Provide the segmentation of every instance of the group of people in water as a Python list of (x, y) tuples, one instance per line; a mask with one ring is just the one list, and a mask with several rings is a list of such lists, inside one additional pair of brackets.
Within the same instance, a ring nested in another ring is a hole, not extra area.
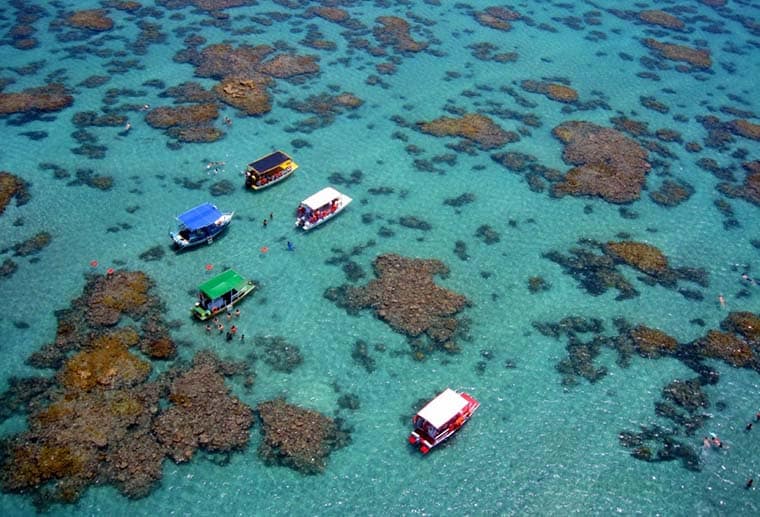
[[(714, 433), (710, 433), (709, 436), (705, 436), (703, 439), (703, 449), (708, 450), (714, 447), (718, 449), (724, 449), (724, 442)], [(745, 483), (745, 489), (749, 489), (753, 487), (754, 480), (751, 476)], [(746, 432), (753, 430), (753, 421), (746, 423), (745, 430)], [(760, 411), (758, 411), (755, 416), (754, 422), (760, 422)]]
[[(232, 324), (225, 335), (225, 326), (220, 320), (218, 316), (213, 318), (212, 322), (216, 327), (216, 329), (220, 335), (224, 334), (226, 341), (231, 341), (238, 334), (238, 327), (234, 324)], [(233, 316), (236, 318), (240, 317), (241, 312), (238, 307), (234, 312), (230, 310), (227, 311), (226, 316), (228, 321), (232, 320)], [(211, 334), (214, 327), (209, 322), (205, 328), (207, 334)], [(244, 342), (245, 335), (241, 333), (240, 336), (240, 340)]]

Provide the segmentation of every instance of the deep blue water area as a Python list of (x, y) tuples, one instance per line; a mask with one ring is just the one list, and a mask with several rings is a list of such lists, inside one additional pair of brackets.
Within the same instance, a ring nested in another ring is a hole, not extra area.
[[(682, 356), (626, 354), (612, 345), (624, 323), (657, 329), (685, 346), (720, 328), (731, 312), (760, 313), (759, 193), (760, 123), (757, 72), (760, 67), (760, 5), (751, 1), (529, 2), (510, 4), (425, 1), (175, 0), (136, 3), (89, 0), (73, 3), (4, 1), (0, 13), (0, 169), (24, 181), (26, 194), (11, 200), (0, 217), (0, 294), (7, 305), (0, 318), (0, 390), (14, 377), (55, 375), (28, 365), (26, 358), (56, 336), (56, 313), (81, 294), (89, 273), (105, 274), (108, 268), (145, 271), (163, 302), (181, 360), (209, 348), (223, 358), (247, 360), (255, 336), (281, 336), (299, 348), (304, 362), (287, 374), (256, 360), (253, 388), (234, 377), (226, 385), (249, 407), (276, 397), (344, 420), (351, 430), (351, 443), (330, 453), (324, 473), (311, 476), (262, 462), (257, 452), (262, 426), (253, 424), (248, 447), (221, 462), (201, 451), (189, 463), (164, 462), (163, 477), (147, 497), (129, 500), (111, 486), (90, 486), (75, 503), (50, 506), (54, 515), (445, 515), (553, 515), (580, 514), (751, 515), (760, 512), (757, 490), (744, 485), (760, 475), (760, 429), (744, 429), (760, 410), (760, 342), (748, 343), (755, 362), (739, 367), (715, 357), (699, 359), (718, 379), (700, 386), (706, 402), (686, 415), (703, 419), (694, 430), (656, 410), (671, 382), (699, 377)], [(468, 325), (456, 354), (437, 349), (416, 361), (407, 338), (367, 309), (351, 314), (323, 296), (327, 288), (371, 282), (375, 257), (388, 253), (442, 261), (449, 269), (435, 284), (465, 296), (470, 303), (456, 316)], [(617, 203), (596, 195), (553, 195), (555, 181), (576, 165), (562, 158), (565, 145), (551, 130), (573, 120), (615, 130), (644, 149), (651, 168), (633, 199)], [(628, 298), (600, 276), (586, 284), (594, 264), (566, 268), (551, 257), (572, 257), (576, 249), (601, 258), (600, 244), (615, 241), (647, 243), (667, 257), (668, 267), (700, 270), (704, 282), (659, 283), (638, 269), (618, 263), (613, 268), (636, 292)], [(202, 52), (216, 44), (232, 50), (267, 45), (269, 54), (309, 58), (301, 74), (247, 67), (241, 54), (229, 53), (217, 66), (264, 80), (270, 107), (251, 115), (214, 92), (228, 74), (203, 61)], [(476, 415), (450, 442), (424, 457), (406, 443), (416, 405), (446, 387), (466, 390), (482, 403)], [(241, 304), (240, 330), (249, 340), (228, 342), (188, 316), (198, 285), (230, 266), (261, 287)], [(177, 254), (169, 246), (176, 215), (207, 200), (236, 214), (226, 234), (209, 246)], [(298, 202), (329, 184), (354, 198), (346, 211), (308, 234), (292, 227)], [(212, 142), (183, 142), (183, 129), (159, 127), (151, 118), (158, 109), (214, 104), (218, 115), (201, 127), (218, 131)], [(257, 193), (244, 188), (245, 164), (275, 149), (285, 150), (300, 166), (291, 179)], [(484, 134), (432, 135), (424, 123), (480, 114), (513, 137), (490, 146)], [(695, 461), (642, 461), (621, 440), (621, 433), (662, 430), (646, 444), (662, 452), (671, 436)], [(15, 95), (58, 84), (71, 100), (59, 107), (35, 105)], [(0, 513), (29, 516), (37, 511), (30, 495), (1, 492)], [(26, 429), (26, 415), (19, 410), (0, 424), (0, 436), (9, 437)], [(72, 15), (94, 9), (113, 26), (83, 28)], [(45, 231), (48, 236), (35, 252), (19, 252), (19, 244)], [(373, 369), (351, 357), (358, 341), (366, 342)], [(670, 203), (655, 195), (674, 185), (687, 194)], [(572, 328), (568, 316), (598, 323), (594, 330)], [(358, 408), (338, 408), (339, 396), (355, 394)], [(723, 439), (723, 448), (702, 446), (710, 432)], [(567, 369), (569, 356), (588, 360)], [(577, 94), (561, 101), (552, 91)], [(155, 375), (171, 364), (154, 362)], [(499, 159), (504, 152), (523, 165)], [(595, 338), (604, 345), (581, 349)]]

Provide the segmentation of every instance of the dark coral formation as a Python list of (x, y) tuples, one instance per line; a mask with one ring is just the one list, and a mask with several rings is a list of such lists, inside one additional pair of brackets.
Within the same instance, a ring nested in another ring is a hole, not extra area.
[(624, 241), (620, 242), (610, 242), (606, 243), (604, 250), (606, 254), (615, 260), (626, 264), (643, 272), (654, 276), (659, 275), (668, 270), (668, 262), (667, 258), (658, 248), (646, 243), (630, 241)]
[(153, 283), (145, 273), (119, 270), (109, 275), (93, 277), (86, 287), (83, 297), (86, 308), (86, 320), (92, 326), (113, 326), (117, 324), (123, 315), (139, 320), (143, 316), (158, 302), (150, 297), (149, 292)]
[(667, 179), (661, 185), (659, 189), (649, 192), (650, 198), (659, 205), (666, 207), (673, 207), (681, 204), (687, 201), (694, 193), (694, 188), (689, 184), (684, 182)]
[(59, 111), (73, 104), (73, 98), (68, 92), (65, 86), (59, 83), (53, 83), (42, 87), (30, 88), (24, 90), (20, 92), (12, 93), (0, 92), (0, 116), (18, 113), (39, 113)]
[(697, 69), (709, 69), (712, 64), (710, 53), (708, 50), (700, 49), (695, 49), (687, 46), (675, 44), (663, 43), (651, 38), (647, 38), (643, 40), (644, 45), (653, 50), (662, 57), (671, 60), (685, 62)]
[[(719, 383), (719, 372), (704, 363), (709, 359), (721, 359), (734, 367), (750, 368), (760, 373), (760, 315), (745, 311), (730, 313), (720, 324), (721, 330), (711, 329), (702, 337), (690, 343), (680, 343), (673, 337), (660, 330), (641, 324), (633, 325), (622, 318), (616, 318), (613, 322), (619, 334), (611, 336), (607, 333), (601, 320), (569, 316), (557, 322), (533, 322), (533, 327), (545, 336), (557, 339), (566, 336), (568, 356), (557, 363), (557, 369), (562, 375), (562, 384), (568, 386), (576, 384), (578, 378), (584, 378), (593, 383), (607, 373), (606, 367), (595, 365), (595, 360), (604, 346), (617, 351), (617, 366), (627, 368), (636, 354), (649, 359), (667, 357), (678, 360), (698, 375), (694, 379), (675, 379), (662, 388), (662, 399), (654, 403), (655, 415), (672, 421), (672, 429), (642, 426), (639, 432), (623, 431), (619, 436), (621, 445), (632, 450), (632, 456), (643, 461), (667, 461), (680, 459), (685, 468), (697, 471), (701, 469), (701, 462), (693, 447), (673, 438), (681, 434), (692, 436), (712, 417), (706, 411), (711, 405), (704, 386)], [(592, 332), (592, 338), (583, 342), (578, 335)]]
[(263, 438), (258, 451), (261, 458), (268, 464), (275, 464), (289, 467), (305, 474), (317, 474), (324, 471), (329, 454), (335, 449), (348, 443), (349, 435), (341, 429), (336, 421), (315, 411), (290, 404), (281, 399), (260, 403), (257, 407), (262, 426)]
[(505, 7), (496, 6), (486, 8), (482, 11), (477, 11), (473, 13), (476, 21), (484, 26), (503, 31), (509, 31), (512, 27), (511, 22), (522, 18), (521, 14)]
[(211, 103), (186, 106), (159, 107), (150, 111), (146, 117), (147, 123), (152, 127), (165, 130), (168, 135), (182, 142), (211, 142), (220, 139), (223, 133), (211, 125), (219, 116), (218, 105)]
[(275, 371), (286, 373), (292, 373), (297, 367), (303, 363), (303, 357), (298, 346), (288, 342), (283, 336), (262, 336), (258, 335), (254, 337), (255, 353), (251, 356), (254, 360), (262, 357), (263, 361)]
[(385, 321), (395, 330), (413, 338), (427, 337), (428, 343), (412, 342), (416, 359), (423, 359), (426, 351), (440, 348), (449, 351), (457, 351), (455, 339), (461, 323), (454, 317), (468, 302), (465, 297), (435, 285), (432, 277), (437, 274), (446, 275), (449, 269), (439, 260), (408, 258), (393, 254), (385, 254), (377, 257), (373, 263), (376, 278), (363, 287), (345, 286), (329, 289), (324, 295), (352, 313), (368, 307), (374, 309), (376, 316)]
[(383, 16), (377, 18), (378, 25), (373, 28), (373, 33), (376, 39), (384, 46), (392, 47), (396, 52), (403, 53), (410, 53), (419, 52), (427, 48), (428, 43), (415, 41), (411, 36), (409, 23), (404, 19), (394, 16)]
[(647, 162), (648, 152), (635, 142), (616, 130), (581, 121), (570, 121), (561, 124), (553, 129), (552, 134), (565, 144), (563, 158), (565, 162), (575, 166), (567, 172), (563, 181), (555, 184), (552, 191), (554, 195), (561, 196), (567, 194), (578, 196), (598, 196), (609, 202), (616, 203), (627, 203), (638, 199), (651, 165)]
[(733, 133), (748, 139), (756, 141), (760, 141), (760, 124), (756, 124), (744, 119), (736, 119), (729, 123)]
[[(32, 494), (40, 508), (54, 502), (75, 502), (91, 484), (112, 484), (128, 497), (142, 497), (148, 494), (162, 476), (162, 465), (167, 455), (178, 462), (189, 460), (198, 447), (214, 453), (239, 450), (247, 444), (253, 411), (229, 393), (222, 377), (244, 371), (244, 367), (224, 363), (209, 352), (197, 354), (192, 364), (177, 364), (151, 382), (147, 379), (153, 369), (151, 361), (132, 352), (132, 348), (146, 349), (147, 344), (159, 342), (174, 348), (160, 314), (160, 303), (149, 293), (151, 281), (140, 272), (119, 271), (105, 277), (91, 276), (82, 296), (72, 302), (72, 308), (58, 312), (59, 323), (55, 342), (31, 357), (30, 362), (41, 367), (59, 369), (53, 378), (15, 379), (2, 398), (2, 419), (23, 411), (27, 413), (28, 429), (3, 441), (0, 480), (3, 490)], [(121, 314), (129, 314), (131, 322), (142, 322), (139, 330), (131, 326), (117, 326)]]
[(760, 159), (755, 161), (743, 163), (743, 167), (747, 173), (742, 185), (725, 182), (718, 184), (717, 189), (722, 193), (730, 197), (743, 199), (757, 206), (760, 206)]
[(644, 357), (653, 358), (658, 358), (664, 355), (674, 354), (678, 347), (678, 343), (676, 339), (670, 336), (661, 330), (648, 327), (644, 325), (637, 325), (628, 331), (628, 336), (632, 341), (638, 353)]
[(18, 207), (29, 201), (28, 185), (24, 180), (8, 172), (0, 171), (0, 216), (4, 213), (5, 209), (14, 197)]
[(94, 9), (90, 10), (86, 10), (78, 11), (72, 14), (66, 19), (67, 23), (74, 27), (99, 32), (110, 30), (113, 26), (113, 20), (107, 16), (107, 12), (102, 9)]
[[(638, 296), (638, 292), (618, 269), (618, 265), (627, 265), (643, 273), (636, 278), (649, 285), (658, 284), (671, 289), (678, 289), (681, 294), (687, 298), (702, 299), (701, 293), (679, 288), (678, 281), (688, 281), (707, 288), (708, 283), (707, 272), (702, 269), (683, 267), (674, 268), (669, 266), (667, 257), (657, 248), (647, 243), (631, 241), (610, 242), (603, 244), (590, 240), (580, 240), (581, 247), (571, 249), (569, 257), (555, 251), (543, 254), (544, 257), (562, 266), (567, 273), (575, 277), (583, 288), (593, 295), (600, 295), (610, 288), (618, 289), (620, 293), (617, 299), (621, 300)], [(594, 253), (595, 249), (601, 250), (601, 254)]]
[(167, 454), (176, 462), (189, 461), (196, 449), (201, 448), (210, 452), (227, 452), (242, 449), (247, 445), (249, 438), (249, 429), (253, 422), (253, 412), (249, 407), (230, 394), (229, 388), (225, 385), (223, 371), (218, 360), (209, 354), (198, 354), (194, 360), (193, 367), (173, 380), (169, 388), (169, 400), (173, 405), (154, 420), (153, 429), (159, 442), (167, 447)]
[(542, 81), (526, 80), (521, 82), (521, 87), (525, 90), (534, 93), (539, 93), (544, 95), (550, 99), (560, 102), (567, 103), (575, 103), (578, 99), (578, 95), (577, 91), (567, 85), (554, 82)]
[(36, 254), (49, 245), (52, 240), (52, 235), (48, 232), (42, 231), (27, 239), (13, 245), (14, 255), (17, 256), (26, 256)]
[(582, 377), (593, 383), (599, 380), (607, 374), (607, 369), (603, 367), (596, 367), (593, 362), (600, 352), (602, 346), (608, 341), (604, 337), (599, 335), (586, 342), (581, 341), (579, 334), (592, 333), (599, 334), (603, 329), (603, 323), (597, 319), (587, 319), (575, 316), (569, 316), (556, 323), (540, 322), (533, 322), (533, 327), (544, 335), (558, 339), (564, 335), (569, 340), (566, 349), (569, 355), (556, 364), (556, 370), (563, 375), (562, 384), (568, 386), (577, 384), (577, 378)]
[(341, 92), (336, 94), (324, 93), (309, 96), (305, 100), (295, 99), (289, 99), (284, 105), (289, 108), (300, 113), (313, 115), (298, 123), (297, 130), (308, 133), (317, 129), (325, 127), (332, 123), (336, 118), (340, 114), (358, 109), (362, 105), (364, 101), (352, 93), (346, 92)]
[(254, 116), (263, 115), (271, 110), (271, 99), (270, 88), (274, 86), (276, 79), (294, 80), (319, 73), (319, 67), (316, 56), (304, 56), (288, 53), (282, 53), (272, 56), (275, 48), (264, 45), (255, 46), (243, 45), (236, 48), (227, 43), (210, 45), (200, 50), (193, 47), (180, 52), (174, 60), (192, 63), (196, 68), (196, 75), (220, 80), (214, 89), (220, 100), (238, 109), (243, 113)]
[(417, 127), (423, 132), (437, 136), (458, 136), (474, 142), (482, 149), (487, 150), (497, 148), (520, 139), (517, 134), (503, 129), (487, 116), (480, 114), (466, 114), (458, 118), (444, 117), (428, 122), (418, 122)]
[(225, 103), (236, 108), (246, 114), (254, 116), (265, 114), (271, 110), (271, 98), (268, 89), (272, 81), (266, 77), (256, 78), (256, 79), (233, 77), (227, 77), (217, 84), (214, 89), (220, 100)]
[(684, 22), (675, 16), (661, 10), (646, 10), (638, 13), (638, 18), (642, 21), (646, 23), (675, 30), (683, 30), (685, 26)]
[(643, 425), (640, 432), (622, 431), (618, 437), (622, 446), (632, 450), (631, 455), (637, 459), (650, 462), (657, 462), (679, 460), (685, 469), (698, 472), (701, 468), (698, 454), (693, 447), (675, 438), (679, 433), (675, 430), (670, 430), (657, 426), (647, 427)]

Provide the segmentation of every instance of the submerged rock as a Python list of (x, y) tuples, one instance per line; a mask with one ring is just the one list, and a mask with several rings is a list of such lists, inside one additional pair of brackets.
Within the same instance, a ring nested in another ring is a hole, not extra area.
[(14, 197), (18, 206), (23, 205), (29, 200), (28, 185), (24, 180), (8, 172), (3, 172), (0, 172), (0, 214), (1, 216), (7, 206)]
[(559, 125), (552, 130), (552, 134), (565, 144), (563, 155), (564, 161), (575, 166), (567, 172), (563, 181), (553, 184), (552, 193), (557, 196), (568, 195), (579, 196), (598, 196), (611, 203), (628, 203), (638, 199), (651, 165), (647, 162), (648, 152), (634, 141), (616, 130), (599, 126), (590, 122), (578, 121), (569, 121)]
[[(27, 379), (11, 383), (11, 389), (1, 396), (0, 415), (4, 418), (24, 410), (28, 429), (4, 440), (0, 457), (0, 484), (5, 491), (31, 494), (40, 509), (51, 503), (74, 503), (91, 484), (111, 484), (126, 496), (136, 498), (148, 495), (162, 475), (162, 466), (167, 455), (178, 462), (190, 460), (197, 447), (212, 452), (227, 452), (240, 449), (247, 444), (253, 411), (230, 394), (222, 376), (244, 372), (243, 368), (219, 360), (209, 352), (197, 354), (192, 365), (177, 364), (154, 380), (148, 380), (153, 363), (132, 350), (163, 351), (164, 358), (174, 353), (174, 346), (162, 316), (160, 303), (148, 291), (153, 282), (141, 272), (118, 271), (105, 277), (90, 275), (82, 296), (74, 300), (71, 308), (58, 312), (59, 325), (55, 342), (45, 347), (34, 362), (43, 367), (59, 369), (53, 377), (41, 379)], [(142, 321), (139, 331), (131, 326), (116, 326), (125, 313), (131, 322)]]
[(17, 93), (12, 93), (0, 92), (0, 116), (18, 113), (52, 112), (61, 110), (73, 104), (73, 98), (64, 85), (57, 83), (53, 83), (42, 87), (29, 88)]
[(306, 474), (317, 474), (324, 471), (330, 453), (348, 442), (349, 438), (346, 432), (340, 429), (336, 421), (317, 412), (287, 403), (280, 398), (258, 404), (257, 410), (262, 422), (263, 438), (258, 450), (259, 456), (268, 464), (282, 465)]
[(386, 322), (395, 330), (403, 333), (412, 338), (427, 336), (432, 347), (452, 351), (457, 350), (453, 339), (460, 329), (461, 322), (454, 317), (468, 302), (465, 297), (437, 286), (432, 279), (435, 274), (448, 274), (448, 268), (438, 260), (408, 258), (393, 254), (385, 254), (377, 257), (373, 263), (376, 278), (363, 287), (357, 287), (346, 285), (328, 290), (324, 295), (349, 311), (356, 311), (366, 308), (374, 309), (376, 316)]
[(459, 118), (444, 117), (428, 122), (420, 122), (416, 125), (422, 132), (438, 136), (457, 136), (465, 138), (475, 143), (483, 149), (488, 150), (502, 146), (507, 143), (519, 140), (519, 136), (515, 132), (506, 131), (488, 117), (481, 114), (466, 114)]
[(251, 409), (231, 394), (225, 383), (218, 361), (206, 355), (197, 355), (191, 369), (183, 373), (171, 383), (169, 397), (173, 405), (155, 419), (153, 430), (159, 442), (168, 447), (168, 453), (174, 461), (179, 463), (189, 461), (196, 449), (201, 448), (210, 452), (224, 452), (242, 449), (249, 441), (249, 430), (253, 422), (253, 414)]

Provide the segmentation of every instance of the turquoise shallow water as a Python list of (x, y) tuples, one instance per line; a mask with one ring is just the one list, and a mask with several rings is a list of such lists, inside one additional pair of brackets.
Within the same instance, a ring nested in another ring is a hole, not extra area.
[[(186, 318), (194, 287), (211, 276), (204, 266), (232, 267), (260, 282), (261, 290), (242, 305), (241, 333), (284, 337), (301, 349), (305, 362), (291, 374), (276, 373), (258, 361), (253, 390), (228, 380), (233, 392), (250, 406), (283, 394), (289, 401), (333, 416), (338, 406), (336, 388), (359, 396), (361, 408), (339, 413), (353, 429), (351, 444), (332, 453), (324, 474), (306, 477), (283, 467), (266, 467), (258, 458), (259, 426), (252, 427), (249, 447), (221, 467), (199, 452), (190, 464), (165, 463), (163, 480), (147, 498), (129, 501), (111, 487), (92, 487), (73, 505), (52, 507), (54, 514), (308, 515), (577, 514), (749, 515), (758, 512), (757, 491), (742, 489), (747, 479), (758, 475), (759, 431), (745, 432), (743, 427), (759, 409), (757, 372), (708, 361), (721, 375), (719, 383), (704, 388), (711, 402), (706, 427), (683, 439), (699, 451), (702, 434), (715, 431), (729, 447), (700, 453), (701, 471), (686, 471), (679, 462), (637, 462), (618, 441), (620, 431), (669, 422), (654, 415), (654, 406), (667, 382), (696, 376), (678, 360), (633, 358), (630, 367), (620, 368), (614, 352), (605, 348), (594, 363), (610, 371), (601, 381), (564, 388), (555, 365), (566, 356), (565, 341), (542, 336), (532, 325), (574, 315), (600, 318), (611, 335), (615, 316), (662, 330), (685, 343), (718, 326), (727, 313), (716, 301), (722, 292), (730, 310), (760, 311), (758, 286), (741, 285), (741, 271), (758, 276), (757, 205), (724, 197), (714, 187), (721, 181), (695, 164), (710, 157), (742, 179), (741, 163), (758, 159), (758, 142), (737, 136), (722, 150), (708, 147), (691, 154), (680, 143), (661, 143), (672, 155), (658, 159), (639, 200), (627, 206), (634, 219), (600, 199), (554, 198), (530, 190), (525, 179), (491, 160), (490, 151), (457, 152), (448, 147), (458, 139), (432, 137), (397, 123), (428, 121), (457, 111), (485, 113), (505, 129), (522, 132), (522, 139), (496, 150), (528, 153), (544, 165), (566, 172), (561, 145), (550, 130), (565, 120), (586, 120), (607, 127), (619, 115), (680, 132), (684, 142), (703, 142), (708, 133), (696, 118), (712, 114), (731, 121), (721, 106), (746, 111), (748, 121), (759, 124), (755, 73), (758, 63), (757, 5), (728, 1), (726, 9), (656, 2), (637, 2), (635, 9), (666, 9), (687, 23), (683, 32), (637, 23), (628, 1), (602, 5), (538, 2), (513, 6), (525, 17), (504, 33), (476, 23), (472, 12), (492, 5), (425, 2), (335, 2), (368, 28), (355, 34), (377, 44), (372, 32), (379, 16), (398, 16), (410, 22), (414, 40), (429, 42), (429, 51), (376, 57), (348, 44), (346, 27), (304, 14), (318, 2), (264, 2), (225, 10), (228, 25), (213, 26), (210, 13), (185, 2), (159, 3), (130, 14), (107, 3), (79, 2), (77, 9), (104, 7), (115, 28), (71, 42), (54, 30), (70, 10), (50, 4), (34, 23), (38, 47), (21, 51), (3, 39), (1, 76), (9, 93), (61, 80), (74, 94), (72, 107), (20, 125), (18, 114), (1, 119), (0, 167), (30, 182), (31, 201), (21, 207), (11, 203), (0, 218), (4, 248), (45, 229), (53, 241), (37, 255), (13, 258), (19, 270), (0, 281), (0, 291), (15, 307), (1, 318), (0, 380), (41, 373), (24, 363), (29, 354), (55, 337), (55, 313), (80, 294), (93, 259), (100, 274), (112, 266), (144, 270), (154, 279), (170, 320), (184, 321), (173, 333), (184, 359), (207, 347), (228, 358), (244, 359), (249, 345), (223, 342)], [(234, 121), (221, 141), (168, 148), (170, 138), (147, 124), (141, 112), (127, 112), (133, 129), (123, 136), (120, 127), (88, 128), (108, 150), (101, 160), (73, 154), (74, 113), (103, 110), (108, 89), (131, 89), (137, 93), (118, 97), (117, 103), (172, 105), (149, 81), (162, 80), (166, 88), (191, 80), (211, 88), (215, 80), (195, 77), (192, 65), (172, 62), (187, 34), (201, 34), (210, 43), (287, 45), (300, 54), (319, 55), (320, 74), (300, 81), (276, 81), (270, 114), (245, 118), (229, 106), (220, 109)], [(340, 267), (324, 263), (340, 249), (345, 251), (374, 241), (353, 258), (371, 278), (371, 261), (382, 252), (443, 260), (451, 274), (436, 282), (469, 298), (470, 339), (455, 356), (436, 352), (423, 362), (410, 360), (406, 339), (366, 310), (353, 317), (323, 298), (324, 290), (347, 282)], [(702, 267), (710, 274), (703, 300), (690, 300), (673, 290), (641, 283), (632, 269), (622, 269), (641, 295), (621, 302), (614, 290), (592, 297), (543, 254), (553, 250), (565, 253), (580, 239), (615, 240), (620, 232), (660, 248), (674, 266)], [(413, 403), (446, 386), (466, 389), (481, 401), (481, 410), (451, 444), (423, 458), (405, 445)], [(169, 247), (167, 233), (176, 214), (208, 199), (237, 214), (226, 236), (209, 247), (148, 262), (138, 256), (153, 246)], [(329, 183), (336, 172), (346, 178), (358, 169), (361, 181), (339, 187), (355, 201), (338, 219), (307, 235), (292, 231), (292, 214), (297, 202)], [(243, 190), (241, 172), (247, 162), (276, 147), (289, 150), (301, 167), (292, 179), (258, 194)], [(711, 50), (713, 64), (708, 71), (683, 74), (672, 60), (652, 78), (640, 77), (652, 53), (640, 42), (645, 37)], [(331, 123), (309, 132), (303, 123), (310, 115), (291, 110), (286, 102), (322, 93), (350, 92), (365, 102), (355, 110), (338, 114)], [(576, 89), (583, 104), (602, 99), (603, 105), (584, 111), (523, 90), (521, 80), (561, 80)], [(71, 172), (83, 167), (115, 179), (110, 191), (72, 185), (39, 167), (52, 162)], [(694, 196), (675, 208), (662, 208), (648, 197), (667, 177), (691, 184)], [(133, 56), (140, 21), (157, 24), (166, 39)], [(369, 374), (351, 359), (352, 346), (360, 339), (368, 342), (378, 368)], [(25, 496), (1, 494), (3, 515), (33, 514), (35, 509)], [(516, 62), (477, 60), (472, 44), (493, 44), (495, 53), (517, 52)], [(318, 51), (303, 42), (312, 25), (337, 48)], [(541, 126), (531, 128), (498, 113), (500, 108), (536, 115)], [(9, 33), (20, 15), (18, 3), (7, 3), (0, 33)], [(714, 200), (727, 200), (740, 226), (727, 229)], [(454, 163), (434, 163), (434, 171), (418, 170), (414, 162), (454, 153)], [(428, 232), (398, 225), (399, 216), (416, 216), (432, 225)], [(211, 197), (209, 184), (224, 178), (237, 187), (228, 195)], [(474, 235), (482, 224), (496, 229), (501, 239), (490, 246)], [(25, 420), (15, 416), (0, 425), (3, 436), (24, 430)], [(532, 295), (526, 285), (530, 276), (542, 276), (552, 287)], [(643, 107), (641, 96), (651, 96), (670, 107), (666, 114)], [(456, 208), (443, 203), (464, 193), (474, 193), (474, 202)], [(105, 85), (83, 88), (81, 82), (92, 75), (111, 76)], [(130, 59), (139, 64), (115, 74), (113, 61)], [(182, 187), (181, 178), (207, 181), (198, 191)], [(392, 60), (396, 66), (393, 74), (377, 74), (376, 65)], [(454, 242), (465, 241), (469, 260), (455, 256)], [(227, 162), (216, 177), (204, 166), (211, 161)], [(45, 130), (47, 137), (35, 141), (22, 133)], [(373, 195), (370, 189), (391, 188), (391, 194)], [(266, 229), (260, 221), (271, 212), (275, 216)], [(393, 230), (391, 237), (377, 234), (383, 225)], [(296, 253), (285, 251), (286, 240), (294, 241)], [(33, 74), (20, 69), (36, 62)]]

